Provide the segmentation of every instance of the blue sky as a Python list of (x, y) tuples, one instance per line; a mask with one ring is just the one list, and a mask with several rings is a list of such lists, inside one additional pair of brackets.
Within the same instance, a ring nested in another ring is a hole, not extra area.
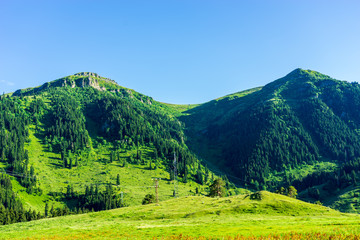
[(235, 0), (146, 0), (142, 1), (134, 0), (101, 1), (61, 0), (32, 1), (0, 0), (0, 92), (11, 92), (17, 89), (40, 85), (45, 82), (83, 71), (90, 71), (115, 80), (121, 85), (151, 96), (158, 101), (173, 103), (198, 103), (205, 102), (224, 95), (266, 84), (285, 75), (296, 68), (312, 69), (341, 80), (360, 81), (360, 1), (282, 0)]

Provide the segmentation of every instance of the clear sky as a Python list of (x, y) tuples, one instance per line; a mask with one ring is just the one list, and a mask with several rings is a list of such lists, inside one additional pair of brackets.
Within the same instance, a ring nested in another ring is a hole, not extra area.
[(202, 103), (224, 95), (263, 85), (283, 76), (296, 68), (312, 69), (341, 80), (360, 81), (360, 1), (338, 0), (248, 0), (115, 0), (85, 0), (28, 0), (24, 1), (12, 0), (0, 0), (0, 92), (11, 92), (17, 89), (41, 85), (46, 82), (79, 72), (90, 71), (115, 80), (122, 86), (129, 87), (163, 102), (176, 103)]

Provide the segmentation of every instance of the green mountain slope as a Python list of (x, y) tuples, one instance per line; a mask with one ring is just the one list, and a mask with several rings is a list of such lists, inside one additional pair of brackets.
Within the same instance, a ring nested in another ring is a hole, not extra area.
[[(230, 180), (236, 181), (240, 184), (257, 189), (265, 188), (275, 190), (280, 186), (295, 185), (298, 189), (307, 193), (301, 196), (312, 201), (319, 200), (329, 203), (326, 199), (330, 196), (335, 196), (350, 185), (356, 185), (358, 180), (360, 152), (359, 137), (360, 118), (359, 109), (360, 88), (359, 84), (335, 80), (328, 76), (309, 70), (296, 69), (288, 75), (261, 88), (250, 90), (237, 97), (230, 96), (207, 103), (186, 111), (184, 115), (179, 118), (187, 125), (188, 146), (217, 170), (223, 171), (234, 177)], [(353, 211), (357, 211), (357, 203), (351, 202)]]
[[(139, 205), (146, 194), (155, 194), (154, 178), (160, 179), (158, 192), (160, 202), (173, 197), (175, 188), (177, 197), (199, 194), (207, 194), (207, 187), (216, 176), (203, 165), (185, 143), (186, 138), (183, 130), (184, 126), (175, 116), (180, 112), (172, 106), (155, 101), (152, 98), (120, 86), (116, 82), (93, 73), (80, 73), (43, 84), (39, 87), (18, 90), (11, 96), (1, 96), (0, 105), (0, 170), (8, 175), (12, 176), (13, 189), (26, 209), (31, 209), (41, 213), (56, 216), (77, 212), (105, 210), (128, 205)], [(177, 183), (174, 187), (174, 153), (176, 157)], [(228, 182), (229, 195), (239, 191)]]
[(245, 235), (260, 236), (287, 234), (300, 234), (320, 232), (329, 238), (333, 234), (344, 237), (354, 234), (359, 234), (359, 219), (356, 215), (343, 214), (325, 207), (311, 204), (280, 195), (263, 191), (258, 194), (262, 199), (252, 199), (254, 195), (240, 195), (226, 198), (186, 197), (164, 201), (158, 204), (152, 204), (145, 206), (136, 206), (101, 212), (39, 220), (27, 223), (19, 223), (2, 227), (0, 231), (2, 238), (50, 238), (63, 239), (67, 238), (86, 239), (90, 238), (113, 239), (150, 239), (156, 237), (179, 236), (179, 235), (196, 237), (203, 236), (209, 238), (223, 238), (227, 236)]
[(161, 103), (133, 90), (119, 86), (116, 82), (93, 73), (80, 73), (50, 82), (38, 87), (19, 90), (11, 95), (0, 96), (0, 171), (12, 176), (12, 189), (21, 200), (25, 208), (39, 211), (44, 215), (46, 206), (48, 215), (56, 216), (76, 212), (106, 210), (129, 205), (139, 205), (146, 194), (155, 193), (154, 178), (161, 178), (158, 192), (160, 201), (172, 198), (174, 193), (174, 152), (177, 160), (176, 166), (178, 183), (175, 187), (178, 196), (203, 195), (208, 194), (208, 187), (218, 175), (225, 179), (228, 196), (243, 192), (233, 184), (253, 190), (267, 189), (273, 191), (293, 184), (299, 191), (299, 198), (313, 202), (318, 201), (342, 211), (360, 212), (359, 176), (360, 156), (360, 111), (360, 88), (358, 84), (335, 80), (328, 76), (309, 70), (296, 69), (288, 75), (265, 86), (225, 96), (204, 104), (178, 105)]

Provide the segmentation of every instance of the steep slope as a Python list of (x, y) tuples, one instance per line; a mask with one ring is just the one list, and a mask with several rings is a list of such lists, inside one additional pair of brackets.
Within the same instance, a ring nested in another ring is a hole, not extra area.
[[(158, 102), (149, 97), (132, 90), (119, 86), (116, 82), (93, 73), (80, 73), (43, 84), (39, 87), (16, 91), (12, 96), (1, 96), (0, 101), (0, 163), (1, 171), (12, 176), (13, 189), (21, 199), (26, 209), (35, 209), (45, 215), (52, 211), (52, 216), (65, 215), (74, 212), (95, 211), (140, 204), (145, 195), (150, 193), (154, 194), (154, 178), (160, 178), (158, 191), (160, 200), (172, 198), (174, 193), (174, 153), (176, 157), (177, 178), (179, 182), (175, 187), (177, 196), (183, 196), (207, 193), (207, 186), (215, 176), (203, 165), (185, 143), (185, 136), (182, 123), (177, 119), (169, 106)], [(235, 189), (230, 190), (231, 184), (227, 183), (230, 194), (234, 193)]]
[[(266, 236), (269, 240), (269, 234), (283, 235), (291, 233), (301, 234), (319, 232), (323, 234), (324, 239), (328, 239), (334, 233), (347, 237), (352, 234), (359, 234), (359, 219), (356, 215), (343, 214), (325, 207), (311, 204), (280, 195), (263, 191), (258, 194), (248, 195), (241, 195), (224, 198), (211, 198), (195, 196), (191, 197), (183, 197), (145, 206), (136, 206), (101, 212), (39, 220), (29, 223), (20, 223), (1, 227), (0, 233), (5, 239), (24, 238), (47, 238), (66, 239), (70, 238), (81, 239), (98, 238), (105, 239), (150, 239), (155, 238), (184, 239), (188, 236), (195, 237), (204, 236), (208, 239), (220, 239), (238, 235), (255, 236)], [(254, 195), (261, 196), (261, 199), (253, 199)], [(308, 238), (317, 240), (314, 236)]]
[(325, 184), (329, 191), (333, 193), (352, 184), (356, 183), (357, 179), (360, 153), (360, 137), (358, 132), (360, 120), (359, 110), (360, 86), (356, 83), (350, 83), (333, 79), (328, 76), (309, 70), (296, 69), (284, 77), (269, 84), (260, 89), (255, 89), (247, 92), (236, 98), (227, 97), (204, 104), (187, 111), (185, 115), (179, 118), (187, 125), (188, 146), (211, 164), (228, 173), (238, 183), (256, 188), (266, 188), (275, 189), (282, 185), (294, 184), (301, 190), (306, 190), (316, 185)]

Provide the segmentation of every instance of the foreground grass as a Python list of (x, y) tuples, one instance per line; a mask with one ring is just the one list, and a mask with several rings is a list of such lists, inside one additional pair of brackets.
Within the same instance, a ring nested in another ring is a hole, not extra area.
[(262, 200), (251, 200), (249, 195), (242, 195), (218, 199), (203, 197), (183, 197), (145, 206), (137, 206), (100, 212), (47, 219), (24, 223), (19, 223), (0, 227), (0, 236), (4, 239), (87, 239), (91, 238), (104, 239), (190, 239), (194, 238), (211, 239), (244, 239), (239, 236), (252, 237), (271, 236), (275, 239), (283, 238), (288, 239), (302, 239), (300, 238), (284, 238), (288, 236), (293, 235), (319, 234), (319, 236), (354, 236), (360, 234), (360, 219), (358, 215), (344, 214), (325, 207), (303, 202), (283, 196), (266, 192), (261, 192)]

